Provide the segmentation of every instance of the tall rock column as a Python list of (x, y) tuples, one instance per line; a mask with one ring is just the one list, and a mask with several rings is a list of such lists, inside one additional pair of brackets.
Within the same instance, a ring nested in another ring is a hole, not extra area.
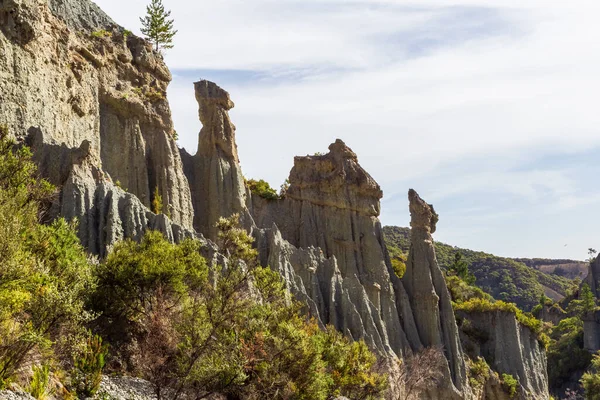
[(235, 213), (240, 213), (243, 225), (248, 226), (250, 218), (245, 205), (245, 187), (244, 180), (241, 170), (235, 140), (235, 128), (230, 119), (228, 112), (234, 105), (228, 93), (213, 82), (203, 80), (195, 83), (195, 93), (199, 106), (199, 117), (203, 127), (200, 132), (198, 150), (195, 156), (183, 155), (186, 174), (191, 183), (192, 189), (192, 198), (195, 216), (194, 221), (194, 227), (208, 238), (215, 239), (217, 235), (216, 223), (220, 217), (227, 217)]
[(443, 347), (448, 363), (450, 375), (454, 384), (459, 391), (463, 391), (466, 384), (466, 369), (458, 332), (450, 297), (442, 274), (436, 259), (432, 235), (435, 231), (438, 217), (432, 205), (428, 204), (420, 198), (416, 191), (410, 189), (409, 194), (411, 221), (411, 244), (407, 266), (403, 281), (406, 290), (411, 304), (420, 339), (424, 346), (438, 346)]

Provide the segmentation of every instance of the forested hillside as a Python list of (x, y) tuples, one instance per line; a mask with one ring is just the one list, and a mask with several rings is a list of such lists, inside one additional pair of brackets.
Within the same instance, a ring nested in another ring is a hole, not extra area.
[[(518, 260), (496, 256), (488, 253), (459, 248), (436, 241), (435, 246), (437, 258), (441, 268), (447, 269), (454, 261), (455, 254), (459, 252), (464, 260), (468, 263), (471, 271), (476, 276), (476, 285), (497, 299), (516, 303), (522, 310), (529, 310), (538, 303), (542, 293), (554, 300), (558, 300), (566, 294), (566, 290), (572, 285), (571, 281), (564, 277), (549, 274), (535, 268), (532, 259), (532, 267)], [(391, 255), (395, 255), (399, 253), (408, 253), (410, 240), (410, 228), (387, 226), (384, 229), (385, 240)], [(551, 260), (545, 260), (544, 265), (549, 265)]]

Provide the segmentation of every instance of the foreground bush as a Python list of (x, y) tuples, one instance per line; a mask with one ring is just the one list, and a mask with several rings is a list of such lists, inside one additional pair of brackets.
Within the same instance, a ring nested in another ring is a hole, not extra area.
[[(0, 387), (5, 386), (19, 368), (34, 354), (44, 360), (56, 359), (59, 365), (64, 365), (81, 341), (84, 323), (90, 319), (85, 307), (86, 295), (95, 287), (91, 267), (75, 233), (75, 227), (61, 219), (48, 226), (40, 225), (39, 218), (44, 212), (44, 205), (51, 200), (53, 189), (49, 183), (38, 178), (36, 168), (31, 159), (31, 153), (27, 147), (16, 148), (4, 128), (0, 130)], [(36, 379), (36, 392), (41, 391), (40, 379)]]
[(98, 270), (98, 287), (93, 304), (101, 312), (106, 335), (111, 340), (114, 358), (123, 360), (128, 369), (141, 375), (153, 383), (158, 397), (176, 399), (188, 396), (198, 399), (218, 391), (232, 398), (257, 399), (326, 399), (338, 394), (364, 399), (377, 397), (386, 387), (386, 377), (374, 371), (376, 359), (363, 342), (350, 342), (332, 328), (322, 332), (314, 321), (309, 321), (300, 314), (301, 305), (293, 301), (277, 272), (258, 266), (257, 253), (252, 247), (252, 239), (237, 223), (237, 216), (219, 221), (218, 246), (227, 259), (209, 267), (200, 254), (200, 242), (189, 239), (180, 244), (171, 244), (158, 232), (148, 232), (139, 245), (129, 240), (118, 244)]

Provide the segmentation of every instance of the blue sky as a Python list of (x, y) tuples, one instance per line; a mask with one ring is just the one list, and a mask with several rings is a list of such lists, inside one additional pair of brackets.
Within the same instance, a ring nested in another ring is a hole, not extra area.
[[(166, 60), (175, 76), (168, 93), (181, 146), (195, 153), (200, 127), (192, 82), (209, 78), (228, 90), (237, 106), (232, 110), (243, 171), (247, 177), (264, 178), (277, 188), (289, 174), (294, 156), (324, 151), (337, 138), (343, 139), (358, 155), (361, 163), (383, 187), (382, 223), (406, 226), (409, 220), (406, 193), (411, 186), (436, 207), (441, 217), (435, 239), (460, 246), (516, 257), (586, 258), (588, 247), (600, 248), (600, 118), (600, 26), (597, 22), (600, 6), (597, 1), (433, 0), (232, 0), (204, 1), (164, 0), (165, 6), (171, 9), (179, 32)], [(139, 33), (138, 17), (144, 13), (146, 0), (96, 0), (121, 25)]]

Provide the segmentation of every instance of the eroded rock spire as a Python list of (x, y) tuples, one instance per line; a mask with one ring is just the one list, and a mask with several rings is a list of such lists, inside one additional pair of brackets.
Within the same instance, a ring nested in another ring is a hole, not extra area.
[(202, 80), (194, 84), (196, 97), (199, 107), (199, 117), (203, 126), (199, 135), (198, 153), (192, 157), (186, 153), (182, 153), (185, 171), (190, 183), (195, 216), (194, 221), (194, 227), (208, 238), (215, 239), (217, 235), (216, 223), (220, 217), (227, 217), (235, 213), (241, 214), (243, 225), (248, 226), (250, 218), (245, 205), (246, 194), (244, 180), (240, 167), (235, 138), (235, 127), (231, 121), (228, 112), (234, 105), (228, 93), (213, 82)]
[(467, 385), (466, 369), (458, 331), (450, 298), (445, 281), (436, 259), (434, 244), (431, 234), (435, 232), (438, 216), (432, 205), (426, 203), (414, 190), (410, 189), (408, 194), (411, 219), (411, 243), (406, 272), (403, 278), (403, 282), (411, 304), (420, 339), (423, 345), (427, 347), (434, 346), (443, 347), (448, 362), (449, 372), (453, 383), (459, 391), (463, 391)]

